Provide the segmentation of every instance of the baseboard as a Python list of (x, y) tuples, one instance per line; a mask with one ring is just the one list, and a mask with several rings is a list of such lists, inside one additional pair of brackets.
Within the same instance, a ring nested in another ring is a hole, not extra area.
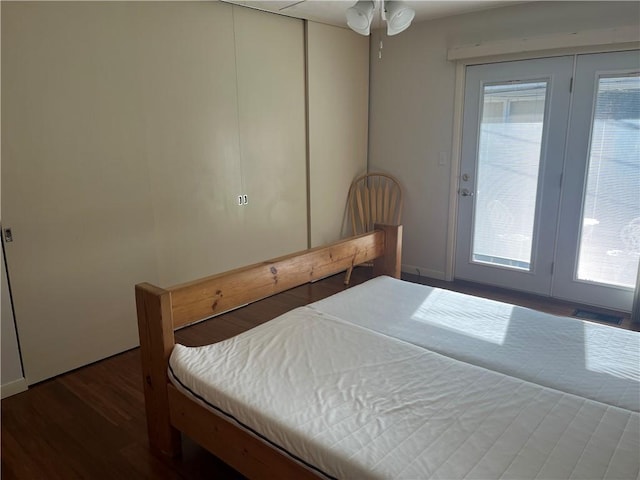
[(13, 395), (26, 391), (28, 388), (28, 384), (24, 378), (20, 378), (20, 379), (0, 385), (0, 395), (2, 399), (6, 398)]
[(445, 272), (428, 269), (424, 267), (414, 266), (415, 265), (402, 264), (401, 268), (402, 272), (416, 276), (421, 277), (426, 277), (439, 280), (445, 280)]

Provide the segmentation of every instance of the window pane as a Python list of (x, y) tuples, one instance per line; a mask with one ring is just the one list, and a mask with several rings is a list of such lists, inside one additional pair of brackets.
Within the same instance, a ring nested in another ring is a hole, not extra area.
[(473, 261), (526, 270), (530, 270), (536, 200), (547, 83), (537, 82), (490, 85), (484, 87), (482, 116), (480, 128), (472, 257)]
[(634, 287), (640, 254), (640, 76), (636, 74), (631, 76), (603, 77), (599, 79), (591, 140), (586, 194), (584, 201), (579, 256), (578, 279), (619, 286)]

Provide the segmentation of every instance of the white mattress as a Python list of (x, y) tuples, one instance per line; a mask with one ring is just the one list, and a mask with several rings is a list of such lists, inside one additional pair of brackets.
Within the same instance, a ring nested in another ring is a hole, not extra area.
[(638, 412), (640, 408), (640, 333), (569, 318), (550, 315), (525, 308), (399, 280), (388, 277), (379, 277), (308, 306), (315, 309), (454, 358), (559, 390)]
[(175, 346), (169, 363), (175, 382), (220, 412), (331, 477), (349, 479), (380, 478), (416, 479), (439, 478), (545, 478), (615, 478), (634, 479), (640, 477), (640, 421), (637, 413), (545, 387), (459, 361), (361, 327), (305, 306), (226, 341), (202, 347)]

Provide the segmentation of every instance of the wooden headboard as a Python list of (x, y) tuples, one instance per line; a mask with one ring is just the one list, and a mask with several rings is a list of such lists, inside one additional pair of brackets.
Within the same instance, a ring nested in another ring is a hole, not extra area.
[(169, 453), (178, 451), (179, 436), (170, 424), (167, 391), (167, 374), (168, 360), (175, 343), (174, 330), (184, 326), (231, 310), (284, 291), (346, 270), (353, 266), (372, 261), (374, 276), (385, 275), (400, 278), (402, 231), (402, 226), (375, 225), (375, 231), (336, 242), (332, 244), (299, 252), (164, 289), (147, 283), (135, 285), (137, 312), (149, 436), (154, 446), (162, 451)]

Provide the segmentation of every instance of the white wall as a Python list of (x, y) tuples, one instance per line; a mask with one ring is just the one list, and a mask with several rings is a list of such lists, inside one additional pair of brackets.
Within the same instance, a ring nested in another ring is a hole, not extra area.
[[(406, 271), (414, 274), (416, 266), (422, 275), (445, 278), (448, 221), (453, 212), (449, 212), (450, 170), (454, 123), (454, 97), (456, 77), (456, 64), (447, 60), (447, 49), (476, 43), (632, 25), (639, 26), (640, 6), (637, 2), (533, 2), (415, 24), (406, 31), (394, 37), (387, 37), (376, 31), (372, 36), (371, 57), (369, 170), (381, 170), (397, 175), (405, 189), (403, 264)], [(383, 40), (382, 59), (378, 58), (379, 39)]]

